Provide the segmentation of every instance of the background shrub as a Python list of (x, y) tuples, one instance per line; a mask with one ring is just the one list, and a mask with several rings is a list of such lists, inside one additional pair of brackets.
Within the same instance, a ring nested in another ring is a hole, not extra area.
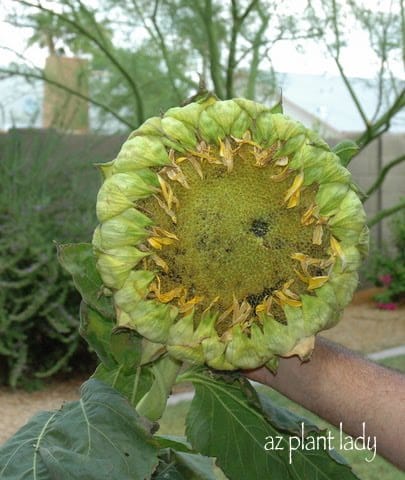
[(41, 134), (15, 131), (1, 137), (0, 150), (0, 364), (0, 381), (13, 386), (22, 385), (29, 386), (34, 379), (48, 377), (61, 371), (87, 369), (93, 366), (93, 358), (78, 333), (78, 313), (80, 298), (69, 277), (58, 264), (54, 242), (72, 242), (89, 241), (96, 222), (94, 209), (96, 193), (99, 187), (99, 180), (92, 161), (109, 160), (113, 155), (111, 147), (105, 151), (106, 158), (90, 156), (96, 138), (80, 138), (81, 145), (74, 144), (75, 136), (61, 136), (52, 131)]
[(393, 249), (385, 247), (381, 249), (374, 248), (370, 257), (368, 277), (375, 285), (385, 287), (384, 291), (376, 295), (375, 299), (379, 308), (392, 310), (397, 308), (399, 304), (405, 301), (405, 212), (403, 209), (393, 217), (391, 223)]

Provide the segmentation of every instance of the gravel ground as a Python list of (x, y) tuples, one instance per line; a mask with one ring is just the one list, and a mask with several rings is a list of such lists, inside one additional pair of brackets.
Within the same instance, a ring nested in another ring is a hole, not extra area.
[[(372, 304), (366, 303), (360, 298), (360, 304), (355, 303), (346, 309), (342, 320), (337, 326), (322, 335), (342, 344), (354, 350), (366, 353), (374, 352), (388, 348), (405, 344), (405, 306), (395, 311), (383, 311), (375, 309)], [(40, 410), (51, 410), (58, 409), (63, 402), (77, 400), (79, 396), (79, 388), (84, 378), (75, 378), (60, 383), (55, 381), (42, 390), (30, 393), (22, 390), (13, 391), (8, 388), (0, 388), (0, 444), (13, 434), (32, 416)]]
[(42, 410), (54, 410), (60, 408), (64, 402), (76, 400), (79, 398), (79, 388), (84, 378), (75, 378), (70, 380), (61, 382), (54, 381), (45, 388), (39, 391), (29, 392), (22, 390), (13, 390), (4, 387), (0, 388), (0, 444), (13, 434), (23, 425), (36, 413)]
[(322, 333), (322, 335), (336, 342), (340, 343), (353, 350), (364, 353), (370, 353), (401, 345), (405, 345), (405, 307), (392, 311), (379, 310), (370, 305), (353, 305), (345, 309), (342, 321), (331, 329)]

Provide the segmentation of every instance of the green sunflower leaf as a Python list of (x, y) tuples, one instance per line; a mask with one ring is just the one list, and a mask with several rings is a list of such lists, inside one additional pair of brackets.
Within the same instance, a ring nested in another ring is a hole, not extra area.
[(84, 301), (93, 308), (98, 311), (107, 318), (114, 318), (114, 314), (111, 300), (102, 294), (103, 283), (101, 277), (96, 268), (96, 262), (93, 253), (93, 248), (91, 244), (85, 243), (71, 244), (57, 245), (58, 259), (62, 266), (72, 275), (75, 286), (80, 293)]
[(146, 393), (150, 390), (153, 380), (153, 376), (150, 367), (139, 367), (134, 371), (128, 374), (123, 365), (118, 365), (114, 368), (110, 369), (101, 364), (97, 368), (92, 378), (99, 380), (109, 385), (116, 390), (127, 399), (134, 408), (135, 408), (140, 399), (144, 397)]
[[(160, 449), (159, 455), (160, 463), (155, 473), (157, 479), (176, 478), (188, 480), (226, 480), (226, 477), (222, 471), (216, 464), (216, 458), (204, 456), (192, 450), (185, 437), (171, 436), (156, 436), (154, 437), (158, 442)], [(166, 477), (163, 475), (169, 471), (173, 466), (173, 476)]]
[(336, 145), (333, 149), (333, 151), (339, 158), (342, 165), (346, 167), (350, 162), (354, 156), (358, 153), (360, 149), (356, 142), (349, 140), (344, 140)]
[(111, 320), (106, 318), (105, 317), (82, 301), (80, 307), (80, 324), (79, 331), (82, 336), (97, 354), (100, 360), (109, 368), (115, 368), (117, 364), (111, 352), (110, 341), (113, 324)]
[(316, 425), (312, 424), (305, 418), (299, 416), (287, 409), (274, 404), (267, 395), (256, 391), (260, 405), (260, 406), (268, 421), (278, 430), (289, 434), (298, 435), (301, 433), (302, 426), (304, 424), (305, 434), (312, 432), (319, 433), (319, 429)]
[(0, 448), (0, 476), (2, 480), (30, 479), (37, 480), (71, 479), (102, 480), (112, 479), (129, 480), (142, 480), (150, 478), (158, 463), (158, 451), (151, 435), (152, 424), (141, 418), (125, 399), (110, 387), (96, 380), (90, 380), (82, 386), (80, 401), (68, 403), (56, 412), (42, 412), (34, 417)]
[[(257, 400), (254, 393), (245, 387), (241, 389), (241, 381), (230, 383), (219, 379), (201, 370), (194, 369), (182, 374), (181, 380), (193, 382), (196, 392), (186, 422), (186, 435), (193, 447), (205, 455), (216, 457), (219, 465), (228, 477), (234, 480), (245, 480), (247, 473), (252, 480), (270, 477), (274, 480), (283, 480), (287, 478), (297, 480), (312, 478), (320, 480), (353, 480), (357, 478), (348, 465), (340, 463), (330, 456), (327, 451), (298, 449), (294, 451), (290, 448), (291, 436), (279, 431), (269, 421), (265, 411), (257, 407)], [(285, 418), (281, 421), (287, 425), (292, 423)], [(304, 439), (318, 435), (313, 433)]]
[[(226, 480), (227, 478), (220, 468), (216, 464), (216, 459), (211, 457), (204, 456), (197, 453), (188, 453), (171, 449), (166, 449), (160, 452), (161, 464), (158, 466), (156, 479), (162, 479), (197, 480)], [(170, 476), (166, 476), (169, 468), (173, 468), (170, 471)]]
[(282, 95), (280, 95), (280, 98), (276, 104), (271, 107), (270, 111), (274, 114), (278, 113), (282, 114), (283, 112), (283, 102)]
[(154, 480), (168, 480), (166, 479), (175, 480), (188, 480), (184, 476), (180, 474), (175, 465), (171, 461), (165, 462), (164, 460), (160, 460), (159, 464), (152, 478)]
[(136, 367), (138, 367), (141, 361), (142, 353), (142, 338), (136, 331), (123, 327), (118, 327), (113, 330), (110, 341), (110, 346), (112, 354), (119, 365), (122, 365), (125, 372), (130, 373), (134, 371)]
[(161, 450), (167, 449), (171, 449), (179, 452), (196, 453), (192, 449), (190, 444), (188, 443), (186, 438), (182, 436), (168, 435), (157, 435), (154, 437), (158, 442), (159, 446)]

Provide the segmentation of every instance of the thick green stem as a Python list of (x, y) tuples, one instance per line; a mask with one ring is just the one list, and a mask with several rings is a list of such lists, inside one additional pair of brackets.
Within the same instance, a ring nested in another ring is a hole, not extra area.
[(161, 418), (166, 407), (167, 400), (176, 381), (182, 363), (174, 359), (167, 355), (153, 365), (151, 369), (154, 377), (154, 380), (151, 388), (137, 404), (136, 409), (138, 413), (152, 421), (155, 421)]

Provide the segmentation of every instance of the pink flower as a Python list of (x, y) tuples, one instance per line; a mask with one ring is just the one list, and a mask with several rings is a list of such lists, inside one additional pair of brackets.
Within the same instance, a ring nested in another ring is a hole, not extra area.
[(392, 276), (389, 274), (385, 274), (380, 276), (379, 277), (379, 281), (386, 287), (387, 287), (391, 284), (392, 280)]
[(388, 303), (377, 303), (377, 308), (385, 310), (396, 310), (398, 307), (399, 306), (395, 303), (392, 302)]

